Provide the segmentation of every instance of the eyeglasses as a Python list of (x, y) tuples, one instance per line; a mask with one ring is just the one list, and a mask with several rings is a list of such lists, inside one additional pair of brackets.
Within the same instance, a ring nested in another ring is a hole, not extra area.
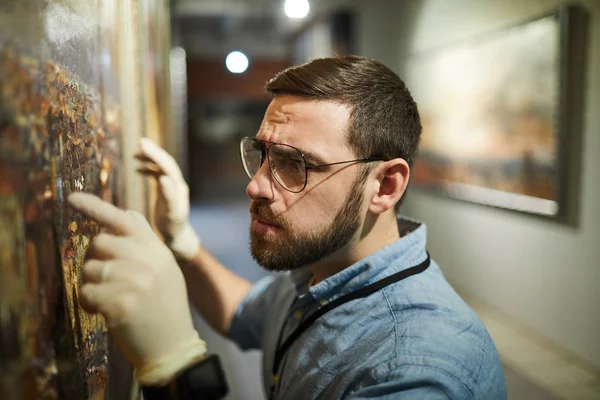
[(373, 156), (365, 158), (317, 165), (313, 165), (307, 162), (305, 158), (305, 154), (300, 150), (290, 145), (260, 140), (248, 137), (244, 137), (241, 141), (240, 146), (240, 154), (242, 163), (247, 174), (250, 179), (254, 177), (266, 159), (270, 168), (271, 174), (280, 185), (289, 192), (298, 193), (305, 189), (309, 170), (335, 165), (356, 162), (388, 161), (385, 158)]

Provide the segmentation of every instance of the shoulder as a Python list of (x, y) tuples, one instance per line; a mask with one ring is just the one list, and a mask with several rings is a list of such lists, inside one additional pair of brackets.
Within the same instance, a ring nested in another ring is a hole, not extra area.
[(484, 326), (474, 313), (452, 312), (446, 309), (441, 310), (431, 304), (414, 306), (421, 309), (408, 317), (396, 318), (393, 328), (387, 331), (391, 334), (380, 343), (372, 336), (373, 346), (372, 354), (379, 356), (370, 359), (370, 368), (361, 369), (363, 376), (356, 379), (357, 385), (355, 389), (383, 390), (392, 393), (408, 391), (418, 398), (436, 398), (435, 394), (446, 394), (450, 398), (504, 399), (506, 395), (503, 369), (496, 349)]
[(503, 370), (496, 348), (484, 325), (475, 312), (462, 300), (445, 280), (435, 264), (429, 274), (418, 277), (402, 286), (393, 286), (383, 289), (382, 294), (387, 306), (386, 316), (393, 324), (394, 349), (386, 360), (373, 369), (365, 379), (365, 384), (379, 380), (394, 381), (411, 377), (426, 376), (461, 393), (465, 390), (478, 398), (487, 393), (499, 393), (498, 397), (491, 396), (485, 398), (501, 398), (505, 391)]
[(291, 300), (293, 297), (293, 288), (288, 277), (282, 274), (278, 275), (273, 274), (265, 277), (254, 283), (244, 297), (239, 303), (232, 318), (228, 332), (229, 338), (236, 342), (243, 349), (259, 348), (262, 346), (263, 334), (265, 330), (271, 328), (270, 324), (277, 322), (280, 319), (278, 315), (284, 312), (284, 308), (278, 306), (291, 304)]

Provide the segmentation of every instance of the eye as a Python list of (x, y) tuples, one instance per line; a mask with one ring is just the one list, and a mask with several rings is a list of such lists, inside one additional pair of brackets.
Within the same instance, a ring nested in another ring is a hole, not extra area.
[(271, 166), (282, 172), (287, 173), (294, 173), (304, 171), (305, 168), (303, 160), (280, 155), (277, 157), (272, 157), (271, 162)]
[(298, 171), (304, 170), (304, 164), (303, 160), (299, 159), (294, 159), (292, 158), (288, 160), (288, 167), (293, 170)]
[(260, 152), (260, 158), (261, 166), (264, 161), (266, 157), (266, 149), (264, 145), (262, 143), (255, 141), (252, 142), (252, 147), (251, 147), (253, 151)]

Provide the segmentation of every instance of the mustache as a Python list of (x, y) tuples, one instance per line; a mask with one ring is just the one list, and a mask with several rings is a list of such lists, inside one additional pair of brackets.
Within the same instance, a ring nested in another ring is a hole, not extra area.
[(277, 214), (270, 209), (268, 205), (259, 203), (253, 200), (250, 205), (250, 214), (255, 217), (262, 219), (282, 227), (287, 227), (287, 220), (282, 216)]

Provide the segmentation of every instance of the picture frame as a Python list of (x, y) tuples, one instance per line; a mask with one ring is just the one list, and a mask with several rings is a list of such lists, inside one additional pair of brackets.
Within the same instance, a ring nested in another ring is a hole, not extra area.
[(576, 224), (578, 205), (579, 160), (584, 81), (586, 16), (584, 11), (574, 6), (563, 6), (557, 10), (513, 26), (412, 56), (408, 61), (405, 76), (420, 112), (423, 129), (419, 155), (412, 172), (411, 185), (417, 189), (460, 200), (518, 211)]

